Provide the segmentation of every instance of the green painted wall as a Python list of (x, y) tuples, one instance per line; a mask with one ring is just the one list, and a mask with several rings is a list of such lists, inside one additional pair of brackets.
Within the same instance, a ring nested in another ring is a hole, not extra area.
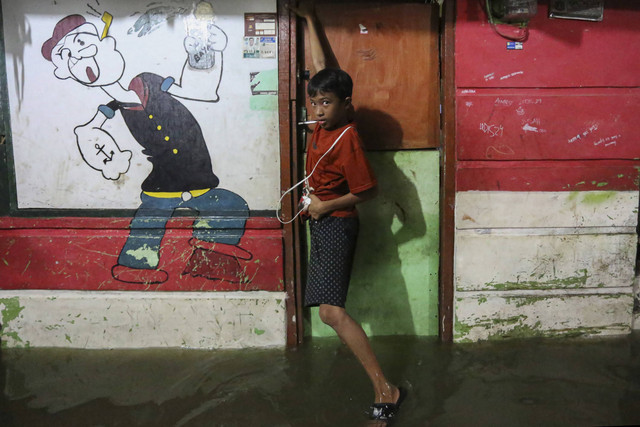
[[(380, 193), (376, 199), (359, 206), (361, 226), (354, 268), (346, 308), (348, 313), (361, 324), (369, 336), (382, 335), (438, 335), (439, 195), (439, 151), (422, 151), (369, 152), (368, 157), (378, 177)], [(306, 333), (315, 336), (334, 336), (335, 332), (319, 320), (317, 308), (311, 308), (308, 314)]]

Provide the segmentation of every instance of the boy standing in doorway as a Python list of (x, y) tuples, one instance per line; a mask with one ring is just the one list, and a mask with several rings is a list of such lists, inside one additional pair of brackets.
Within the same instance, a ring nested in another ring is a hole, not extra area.
[(377, 193), (377, 181), (365, 156), (362, 142), (353, 122), (352, 90), (353, 84), (351, 77), (341, 69), (330, 47), (323, 36), (320, 25), (311, 4), (305, 3), (295, 10), (307, 22), (314, 73), (308, 84), (307, 91), (317, 123), (308, 147), (306, 170), (310, 202), (308, 212), (311, 239), (309, 269), (305, 293), (305, 307), (319, 306), (319, 315), (322, 321), (332, 327), (361, 363), (372, 383), (375, 396), (370, 415), (371, 420), (389, 420), (396, 416), (407, 391), (390, 383), (385, 377), (363, 329), (345, 310), (346, 300), (359, 226), (356, 205), (374, 198)]

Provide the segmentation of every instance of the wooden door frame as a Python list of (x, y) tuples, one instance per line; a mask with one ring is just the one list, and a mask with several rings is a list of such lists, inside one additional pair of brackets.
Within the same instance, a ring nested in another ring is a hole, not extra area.
[[(442, 6), (442, 15), (440, 21), (440, 44), (441, 100), (442, 109), (441, 120), (440, 172), (439, 313), (439, 336), (442, 342), (451, 342), (453, 338), (454, 258), (455, 224), (455, 171), (456, 167), (455, 150), (455, 59), (454, 54), (455, 0), (445, 0)], [(300, 34), (297, 27), (297, 17), (288, 6), (296, 0), (277, 0), (278, 24), (278, 106), (280, 139), (281, 193), (300, 180), (303, 172), (301, 161), (302, 147), (298, 145), (297, 112), (300, 81), (297, 50)], [(294, 347), (302, 343), (304, 338), (302, 296), (302, 278), (303, 266), (302, 239), (306, 234), (299, 220), (283, 226), (284, 288), (287, 295), (286, 308), (287, 346)], [(291, 219), (297, 204), (294, 193), (283, 199), (282, 214)]]
[(441, 117), (440, 204), (440, 216), (439, 295), (439, 334), (441, 341), (451, 342), (453, 338), (454, 313), (453, 309), (454, 295), (454, 262), (455, 222), (455, 204), (456, 184), (455, 180), (456, 164), (455, 141), (456, 137), (455, 104), (456, 91), (455, 80), (455, 24), (456, 0), (445, 0), (442, 7), (440, 34), (441, 97), (442, 112)]
[[(298, 90), (297, 75), (297, 17), (288, 7), (296, 0), (277, 0), (278, 26), (278, 103), (280, 146), (280, 182), (282, 194), (300, 179), (301, 153), (297, 144), (297, 94)], [(302, 303), (301, 299), (302, 269), (301, 237), (304, 230), (299, 221), (283, 225), (283, 247), (284, 289), (286, 293), (286, 338), (287, 347), (295, 347), (303, 342)], [(295, 196), (292, 191), (283, 199), (281, 213), (284, 218), (293, 218), (295, 206)]]

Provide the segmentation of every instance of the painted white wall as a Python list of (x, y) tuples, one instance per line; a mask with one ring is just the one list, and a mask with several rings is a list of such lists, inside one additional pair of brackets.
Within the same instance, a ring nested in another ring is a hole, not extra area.
[(564, 290), (560, 292), (547, 291), (526, 293), (522, 292), (465, 293), (457, 298), (455, 303), (456, 319), (455, 340), (462, 342), (501, 338), (525, 338), (537, 336), (557, 336), (568, 335), (597, 336), (620, 335), (629, 333), (633, 298), (627, 287), (605, 291), (595, 290), (589, 292)]
[[(55, 2), (43, 2), (39, 0), (11, 0), (2, 2), (4, 33), (18, 204), (19, 208), (137, 208), (139, 204), (140, 186), (151, 167), (119, 115), (107, 122), (108, 129), (122, 149), (131, 150), (133, 154), (130, 170), (116, 181), (108, 180), (84, 163), (76, 146), (74, 127), (90, 121), (99, 105), (108, 103), (111, 99), (100, 88), (89, 88), (70, 80), (60, 80), (54, 77), (52, 64), (41, 56), (41, 45), (49, 38), (56, 23), (68, 14), (80, 14), (99, 29), (104, 27), (99, 15), (106, 10), (114, 17), (108, 36), (114, 37), (126, 63), (122, 81), (125, 88), (132, 78), (142, 72), (151, 72), (164, 76), (179, 76), (187, 56), (184, 46), (186, 16), (179, 15), (142, 37), (132, 29), (137, 19), (150, 7), (162, 7), (166, 10), (182, 9), (191, 12), (196, 2), (184, 0), (167, 0), (151, 3), (145, 0), (59, 0)], [(238, 0), (234, 1), (210, 0), (216, 15), (215, 22), (228, 35), (228, 45), (224, 53), (224, 69), (219, 91), (220, 101), (214, 104), (190, 101), (182, 101), (200, 122), (213, 162), (213, 170), (221, 180), (220, 187), (231, 190), (242, 196), (253, 210), (273, 209), (279, 195), (279, 143), (277, 105), (266, 109), (256, 109), (252, 102), (250, 73), (264, 71), (277, 72), (277, 59), (243, 59), (244, 13), (276, 11), (276, 0)]]
[(455, 282), (455, 310), (454, 340), (463, 342), (512, 337), (557, 336), (576, 334), (591, 336), (623, 334), (630, 332), (633, 318), (633, 293), (637, 240), (636, 234), (638, 193), (631, 191), (539, 192), (497, 192), (469, 191), (456, 193)]
[(0, 313), (4, 322), (0, 337), (3, 347), (58, 347), (92, 349), (125, 348), (180, 348), (209, 349), (284, 346), (286, 339), (286, 324), (285, 293), (260, 291), (252, 292), (114, 292), (6, 290), (0, 292)]

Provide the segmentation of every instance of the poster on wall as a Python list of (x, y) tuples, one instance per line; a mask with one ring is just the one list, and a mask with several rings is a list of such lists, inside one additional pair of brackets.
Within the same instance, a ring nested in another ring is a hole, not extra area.
[(104, 0), (60, 0), (43, 4), (40, 0), (3, 1), (2, 5), (12, 137), (12, 147), (18, 209), (136, 209), (116, 261), (105, 260), (113, 279), (123, 283), (162, 284), (170, 278), (159, 255), (169, 219), (189, 210), (194, 219), (179, 276), (246, 283), (252, 281), (242, 264), (254, 258), (253, 249), (242, 243), (250, 211), (273, 211), (279, 196), (279, 149), (277, 99), (277, 55), (259, 55), (259, 61), (244, 56), (245, 12), (259, 10), (273, 12), (275, 0), (207, 1), (168, 0), (163, 2)]
[(244, 15), (245, 25), (245, 31), (243, 57), (247, 58), (275, 58), (277, 47), (277, 19), (275, 13), (248, 13)]

